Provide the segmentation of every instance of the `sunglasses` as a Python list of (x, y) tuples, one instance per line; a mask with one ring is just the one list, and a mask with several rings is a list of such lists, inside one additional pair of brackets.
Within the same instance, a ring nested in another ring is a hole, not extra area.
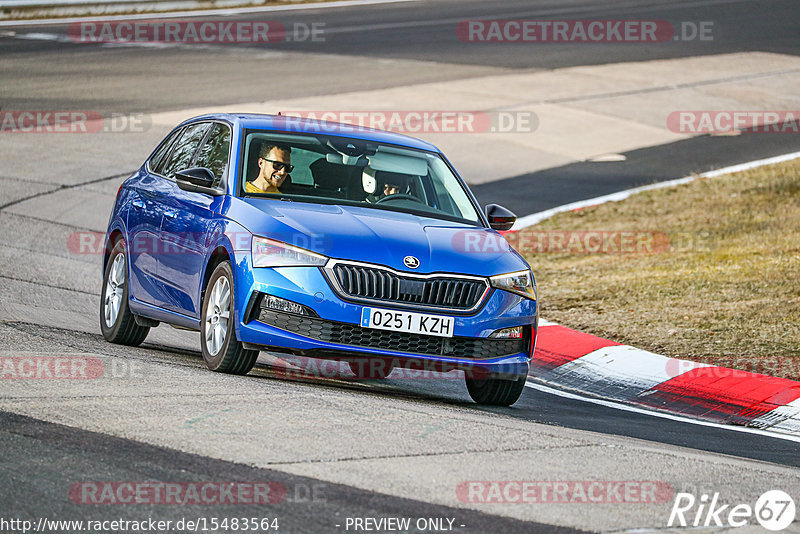
[(288, 173), (291, 173), (295, 167), (292, 165), (284, 162), (278, 161), (263, 158), (265, 161), (270, 162), (275, 170), (279, 171), (285, 168)]

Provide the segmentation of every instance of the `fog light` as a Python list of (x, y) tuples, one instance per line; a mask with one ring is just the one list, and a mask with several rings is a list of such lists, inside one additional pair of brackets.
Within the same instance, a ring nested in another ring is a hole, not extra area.
[(269, 309), (289, 313), (300, 315), (312, 315), (308, 313), (306, 307), (294, 302), (270, 295), (265, 295), (262, 301), (261, 306), (262, 309)]
[(522, 325), (515, 327), (507, 328), (495, 331), (490, 336), (491, 338), (510, 339), (522, 339), (524, 334)]

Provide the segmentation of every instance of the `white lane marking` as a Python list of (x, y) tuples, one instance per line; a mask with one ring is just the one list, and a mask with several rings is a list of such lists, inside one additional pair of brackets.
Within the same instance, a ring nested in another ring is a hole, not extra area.
[(358, 6), (377, 4), (411, 2), (420, 0), (342, 0), (340, 1), (324, 2), (294, 5), (284, 5), (238, 8), (216, 9), (189, 11), (156, 12), (137, 14), (102, 16), (58, 18), (48, 19), (35, 19), (4, 21), (0, 21), (0, 27), (52, 25), (61, 24), (69, 24), (75, 22), (111, 21), (120, 20), (138, 20), (176, 18), (189, 18), (209, 16), (230, 16), (253, 13), (288, 11)]
[(622, 154), (614, 153), (609, 153), (605, 154), (602, 154), (590, 157), (585, 161), (594, 162), (615, 162), (626, 161), (626, 156)]
[(642, 414), (697, 425), (744, 433), (755, 434), (800, 443), (800, 436), (773, 432), (766, 430), (704, 421), (658, 411), (641, 408), (613, 401), (584, 396), (556, 389), (527, 380), (526, 386), (539, 391), (565, 398), (586, 402), (624, 411)]
[(710, 178), (725, 174), (747, 170), (766, 165), (788, 161), (800, 158), (800, 151), (787, 154), (744, 163), (681, 178), (633, 188), (602, 196), (567, 204), (522, 217), (517, 219), (512, 230), (520, 230), (549, 218), (559, 213), (601, 204), (623, 200), (634, 194), (645, 191), (676, 186), (688, 183), (701, 178)]
[(229, 45), (223, 44), (214, 44), (171, 42), (147, 41), (129, 41), (111, 42), (81, 43), (64, 34), (36, 33), (18, 33), (10, 32), (15, 34), (9, 36), (17, 39), (26, 40), (39, 40), (80, 44), (93, 44), (105, 48), (152, 48), (156, 49), (179, 48), (190, 50), (228, 51), (233, 50), (240, 54), (243, 50), (266, 57), (278, 57), (285, 56), (286, 52), (279, 51), (254, 47), (235, 48)]
[[(587, 383), (586, 389), (591, 393), (602, 391), (604, 395), (625, 400), (632, 398), (694, 368), (710, 366), (710, 365), (673, 359), (627, 345), (617, 345), (598, 349), (579, 358), (553, 369), (548, 376), (548, 380), (579, 380)], [(593, 391), (591, 385), (595, 385), (597, 390)]]
[(67, 42), (72, 42), (67, 35), (63, 35), (44, 33), (26, 33), (24, 34), (17, 34), (9, 36), (17, 39), (28, 40), (42, 40), (46, 41)]
[(560, 326), (556, 323), (550, 322), (544, 319), (539, 318), (538, 323), (538, 327)]

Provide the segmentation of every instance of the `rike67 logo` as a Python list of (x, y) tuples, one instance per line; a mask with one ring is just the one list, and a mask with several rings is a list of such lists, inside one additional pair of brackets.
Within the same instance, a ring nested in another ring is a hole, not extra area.
[(756, 501), (754, 506), (744, 503), (734, 505), (721, 502), (719, 493), (715, 493), (711, 496), (703, 493), (698, 500), (692, 493), (677, 493), (669, 518), (667, 526), (694, 527), (742, 527), (756, 521), (764, 528), (771, 531), (780, 531), (786, 528), (794, 521), (796, 514), (795, 502), (786, 492), (779, 490), (771, 490), (762, 494)]

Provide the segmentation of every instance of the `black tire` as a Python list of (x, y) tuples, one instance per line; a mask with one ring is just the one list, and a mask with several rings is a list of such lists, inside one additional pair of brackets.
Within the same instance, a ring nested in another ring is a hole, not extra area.
[(466, 379), (466, 384), (469, 394), (476, 403), (484, 405), (503, 406), (511, 406), (519, 399), (525, 386), (526, 381), (526, 377), (522, 376), (515, 380), (507, 380), (487, 378), (483, 379)]
[[(124, 239), (120, 238), (114, 245), (105, 269), (100, 302), (100, 321), (101, 331), (105, 339), (112, 343), (130, 346), (137, 346), (141, 344), (149, 333), (149, 327), (138, 325), (128, 305), (129, 289), (126, 245)], [(118, 302), (116, 316), (109, 307), (118, 298)], [(115, 279), (109, 279), (116, 268)]]
[(391, 361), (380, 359), (361, 359), (348, 361), (351, 372), (359, 379), (385, 379), (390, 375), (394, 367)]
[[(219, 264), (213, 272), (205, 290), (202, 307), (201, 324), (201, 346), (203, 357), (208, 368), (213, 371), (241, 375), (247, 374), (253, 367), (258, 357), (259, 351), (245, 349), (242, 344), (236, 337), (235, 331), (234, 296), (234, 282), (230, 263), (226, 261)], [(227, 312), (228, 316), (225, 322), (225, 331), (224, 336), (218, 336), (217, 341), (209, 340), (209, 331), (213, 339), (215, 325), (221, 324), (220, 319), (224, 318), (225, 309), (218, 309), (213, 303), (210, 310), (209, 305), (214, 295), (215, 287), (220, 279), (225, 279), (229, 293), (227, 304)], [(214, 347), (214, 343), (219, 343), (218, 347)], [(213, 321), (216, 314), (216, 322)]]

